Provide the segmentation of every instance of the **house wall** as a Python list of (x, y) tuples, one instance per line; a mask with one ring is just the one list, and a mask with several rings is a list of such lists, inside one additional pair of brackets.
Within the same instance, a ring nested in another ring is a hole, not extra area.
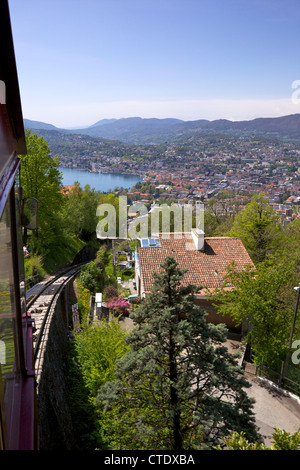
[(141, 276), (139, 259), (138, 256), (137, 252), (136, 251), (135, 268), (135, 278), (137, 291), (138, 297), (139, 295), (142, 299), (144, 296), (144, 290), (143, 281)]
[(207, 322), (212, 323), (216, 325), (221, 323), (225, 323), (228, 329), (233, 332), (240, 333), (241, 331), (241, 327), (236, 325), (228, 314), (225, 316), (218, 314), (216, 309), (213, 305), (213, 302), (205, 298), (199, 298), (199, 297), (195, 299), (195, 304), (198, 305), (205, 310), (207, 314), (206, 318)]

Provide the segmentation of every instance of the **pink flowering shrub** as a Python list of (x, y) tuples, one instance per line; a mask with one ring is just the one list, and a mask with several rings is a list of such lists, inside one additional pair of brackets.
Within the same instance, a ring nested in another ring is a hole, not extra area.
[(119, 315), (123, 315), (125, 316), (129, 314), (128, 309), (129, 309), (131, 305), (127, 300), (119, 298), (114, 298), (107, 303), (107, 307), (113, 311), (114, 315), (119, 316)]

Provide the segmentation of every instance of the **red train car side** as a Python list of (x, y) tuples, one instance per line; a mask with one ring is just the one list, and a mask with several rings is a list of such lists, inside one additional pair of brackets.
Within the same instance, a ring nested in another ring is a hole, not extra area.
[(35, 385), (32, 343), (33, 326), (31, 318), (26, 312), (26, 305), (23, 248), (20, 211), (22, 202), (22, 190), (20, 186), (20, 160), (17, 155), (26, 154), (26, 146), (18, 80), (11, 27), (9, 9), (7, 0), (0, 0), (0, 449), (9, 450), (35, 450), (38, 446), (37, 435)]

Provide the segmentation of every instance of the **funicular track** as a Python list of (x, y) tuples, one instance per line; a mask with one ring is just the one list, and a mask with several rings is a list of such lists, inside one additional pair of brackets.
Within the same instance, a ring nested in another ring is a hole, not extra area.
[(86, 263), (81, 263), (68, 268), (48, 278), (43, 282), (36, 285), (27, 292), (27, 310), (34, 321), (35, 330), (33, 336), (33, 343), (35, 367), (37, 382), (39, 382), (39, 378), (42, 368), (45, 349), (48, 337), (49, 330), (57, 301), (63, 290), (72, 278), (75, 278), (81, 268)]

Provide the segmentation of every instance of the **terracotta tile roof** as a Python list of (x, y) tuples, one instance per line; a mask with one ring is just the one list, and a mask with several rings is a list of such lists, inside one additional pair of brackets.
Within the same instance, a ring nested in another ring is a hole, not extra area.
[(77, 185), (66, 185), (61, 187), (61, 192), (65, 194), (69, 193), (70, 192), (75, 188), (79, 188), (78, 187)]
[(183, 269), (188, 269), (183, 281), (184, 284), (188, 284), (201, 285), (204, 289), (201, 293), (204, 294), (205, 289), (212, 290), (222, 285), (223, 277), (226, 273), (226, 268), (230, 263), (235, 262), (236, 269), (240, 270), (244, 269), (247, 265), (254, 265), (243, 244), (239, 238), (225, 237), (205, 237), (204, 250), (200, 251), (193, 249), (187, 249), (187, 243), (191, 247), (192, 240), (190, 234), (185, 233), (180, 240), (174, 237), (174, 234), (168, 234), (170, 238), (163, 238), (160, 234), (160, 247), (138, 247), (138, 253), (145, 294), (150, 291), (153, 279), (152, 273), (161, 269), (160, 264), (164, 262), (166, 256), (171, 254), (178, 263), (179, 267)]

